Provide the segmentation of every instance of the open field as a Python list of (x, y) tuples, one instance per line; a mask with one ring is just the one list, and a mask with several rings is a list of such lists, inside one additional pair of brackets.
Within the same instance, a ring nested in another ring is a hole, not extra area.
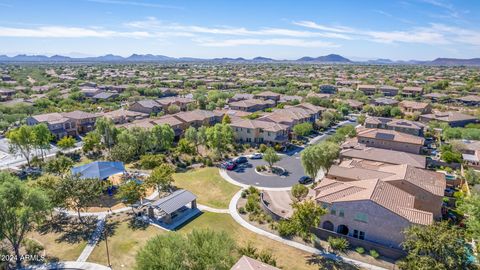
[(177, 187), (186, 189), (197, 195), (199, 204), (200, 203), (211, 207), (224, 209), (227, 208), (230, 201), (233, 196), (240, 188), (227, 182), (219, 175), (218, 168), (202, 168), (186, 171), (188, 172), (174, 174), (174, 183)]

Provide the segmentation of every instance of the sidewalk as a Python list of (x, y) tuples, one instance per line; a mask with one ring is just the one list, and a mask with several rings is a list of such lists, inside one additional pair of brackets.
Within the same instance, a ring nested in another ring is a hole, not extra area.
[(106, 266), (94, 263), (88, 262), (66, 261), (63, 262), (59, 262), (39, 265), (33, 265), (22, 268), (24, 270), (42, 270), (63, 269), (69, 269), (90, 270), (110, 270), (112, 269)]
[(77, 262), (85, 262), (93, 251), (95, 247), (103, 232), (103, 231), (105, 224), (106, 219), (106, 215), (104, 216), (98, 216), (98, 218), (97, 227), (88, 241), (87, 245), (84, 249), (80, 255), (77, 260)]

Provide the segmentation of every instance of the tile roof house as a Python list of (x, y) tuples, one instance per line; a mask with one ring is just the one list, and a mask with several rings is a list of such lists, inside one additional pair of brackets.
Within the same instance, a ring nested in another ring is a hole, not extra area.
[(372, 103), (377, 106), (396, 106), (399, 102), (396, 100), (392, 98), (389, 98), (381, 97), (373, 100)]
[(279, 268), (272, 266), (255, 259), (251, 258), (247, 256), (243, 255), (237, 262), (230, 270), (280, 270)]
[(446, 112), (436, 112), (429, 114), (421, 115), (419, 120), (424, 123), (429, 123), (427, 122), (434, 121), (443, 122), (448, 124), (452, 127), (463, 127), (468, 124), (472, 123), (476, 123), (479, 121), (476, 117), (454, 111), (448, 111)]
[(234, 121), (230, 124), (235, 134), (236, 141), (243, 143), (245, 142), (254, 144), (269, 143), (284, 143), (288, 141), (288, 133), (289, 127), (286, 125), (266, 121), (245, 119), (241, 119), (237, 121)]
[(65, 136), (70, 136), (74, 137), (78, 135), (78, 133), (75, 121), (71, 119), (66, 117), (60, 113), (48, 113), (46, 114), (37, 115), (28, 117), (26, 120), (27, 125), (35, 125), (45, 123), (52, 134), (58, 139), (59, 139)]
[(115, 124), (122, 124), (142, 119), (149, 117), (149, 115), (145, 113), (138, 112), (127, 110), (122, 108), (117, 110), (104, 113), (103, 112), (103, 117), (105, 117), (112, 120)]
[(357, 90), (361, 91), (366, 95), (374, 95), (376, 93), (377, 89), (378, 88), (374, 85), (358, 85), (357, 88)]
[(229, 102), (233, 102), (243, 100), (247, 100), (255, 98), (253, 94), (245, 93), (236, 93), (233, 97), (229, 99)]
[(265, 109), (274, 107), (275, 105), (275, 101), (271, 100), (253, 99), (249, 99), (247, 100), (242, 100), (229, 103), (228, 105), (230, 109), (235, 110), (249, 112), (253, 112), (260, 111)]
[(162, 111), (162, 105), (157, 102), (153, 100), (140, 100), (142, 101), (137, 101), (132, 104), (129, 106), (129, 110), (149, 114), (156, 114)]
[(280, 94), (270, 91), (265, 91), (254, 95), (255, 100), (256, 99), (271, 100), (278, 102), (280, 99)]
[(99, 116), (99, 115), (94, 114), (82, 111), (76, 110), (76, 111), (65, 113), (62, 115), (70, 119), (75, 122), (77, 129), (78, 133), (83, 134), (88, 132), (94, 129), (94, 127), (96, 120)]
[(409, 101), (404, 100), (399, 103), (399, 106), (401, 110), (404, 114), (413, 114), (417, 113), (418, 114), (426, 114), (431, 112), (431, 107), (430, 103), (421, 102)]
[(476, 106), (480, 105), (480, 96), (474, 95), (468, 95), (462, 97), (456, 98), (456, 101), (464, 105), (471, 106)]
[(365, 127), (368, 128), (387, 129), (409, 134), (417, 136), (423, 136), (425, 126), (423, 123), (419, 122), (402, 119), (391, 118), (379, 117), (368, 117), (365, 121)]
[(174, 114), (175, 117), (186, 123), (190, 126), (197, 128), (201, 126), (212, 126), (222, 121), (223, 115), (222, 113), (203, 110), (198, 109), (191, 111), (181, 112)]
[(425, 94), (424, 93), (423, 98), (429, 99), (435, 102), (444, 101), (449, 101), (450, 99), (450, 98), (447, 94), (439, 93), (428, 93), (430, 94)]
[(314, 188), (315, 194), (315, 201), (327, 209), (328, 213), (322, 217), (321, 229), (332, 231), (362, 240), (368, 241), (399, 249), (401, 244), (404, 240), (404, 236), (403, 232), (413, 224), (428, 225), (433, 222), (433, 217), (432, 213), (420, 210), (415, 207), (415, 197), (388, 182), (377, 179), (379, 178), (347, 182), (325, 178)]
[(387, 85), (383, 85), (378, 88), (379, 92), (386, 96), (396, 96), (398, 94), (399, 90), (399, 88), (392, 86)]
[(424, 139), (421, 137), (403, 133), (392, 130), (378, 129), (367, 129), (357, 132), (357, 139), (358, 143), (366, 145), (366, 147), (373, 147), (401, 151), (410, 153), (419, 154), (424, 144)]
[(388, 165), (403, 164), (407, 164), (410, 166), (420, 168), (426, 168), (426, 157), (419, 155), (403, 152), (378, 148), (367, 147), (362, 149), (345, 149), (341, 150), (340, 155), (340, 159), (343, 161), (347, 160), (351, 161), (355, 163), (360, 163), (364, 164), (366, 160), (367, 161), (372, 162), (377, 166), (385, 164)]
[(391, 184), (415, 197), (415, 208), (432, 213), (435, 219), (439, 219), (442, 215), (441, 210), (443, 202), (442, 200), (446, 186), (446, 182), (445, 175), (437, 172), (410, 166), (406, 164), (374, 167), (367, 168), (350, 163), (343, 163), (340, 165), (332, 165), (325, 177), (332, 179), (345, 182), (372, 179), (378, 179)]
[(290, 129), (297, 124), (307, 122), (313, 123), (319, 118), (321, 114), (325, 109), (324, 108), (307, 103), (303, 103), (295, 106), (286, 106), (282, 109), (275, 110), (271, 113), (270, 113), (258, 118), (257, 120), (273, 122), (280, 124), (287, 125)]
[(181, 111), (185, 111), (188, 109), (188, 105), (190, 104), (194, 104), (196, 102), (195, 100), (191, 98), (179, 97), (163, 97), (165, 98), (157, 99), (156, 102), (159, 103), (162, 107), (164, 111), (166, 111), (170, 105), (175, 105), (179, 107)]
[(423, 88), (421, 87), (407, 86), (402, 89), (402, 95), (407, 96), (417, 96), (422, 94), (423, 92)]

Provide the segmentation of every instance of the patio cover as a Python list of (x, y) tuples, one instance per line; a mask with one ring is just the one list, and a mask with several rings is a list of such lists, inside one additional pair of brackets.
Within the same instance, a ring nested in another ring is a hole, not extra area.
[(190, 191), (181, 189), (176, 191), (171, 194), (156, 201), (151, 204), (151, 206), (167, 214), (170, 214), (178, 210), (189, 203), (197, 199), (197, 197), (192, 193)]
[(108, 178), (109, 176), (124, 172), (125, 170), (123, 162), (96, 161), (88, 164), (72, 168), (72, 174), (79, 174), (81, 179), (92, 178), (96, 178), (102, 180)]

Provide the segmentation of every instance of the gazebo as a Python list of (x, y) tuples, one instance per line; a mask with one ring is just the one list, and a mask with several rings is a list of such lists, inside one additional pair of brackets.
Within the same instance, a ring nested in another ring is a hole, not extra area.
[[(169, 228), (173, 229), (179, 226), (193, 216), (197, 215), (199, 212), (196, 201), (197, 198), (194, 194), (187, 190), (180, 189), (174, 192), (167, 196), (150, 203), (148, 206), (148, 217), (156, 220), (160, 223)], [(189, 205), (190, 207), (186, 206)]]
[(71, 170), (74, 175), (78, 174), (81, 179), (92, 178), (101, 179), (99, 180), (104, 180), (111, 176), (116, 174), (125, 172), (125, 168), (123, 162), (97, 161), (77, 167), (73, 167)]

